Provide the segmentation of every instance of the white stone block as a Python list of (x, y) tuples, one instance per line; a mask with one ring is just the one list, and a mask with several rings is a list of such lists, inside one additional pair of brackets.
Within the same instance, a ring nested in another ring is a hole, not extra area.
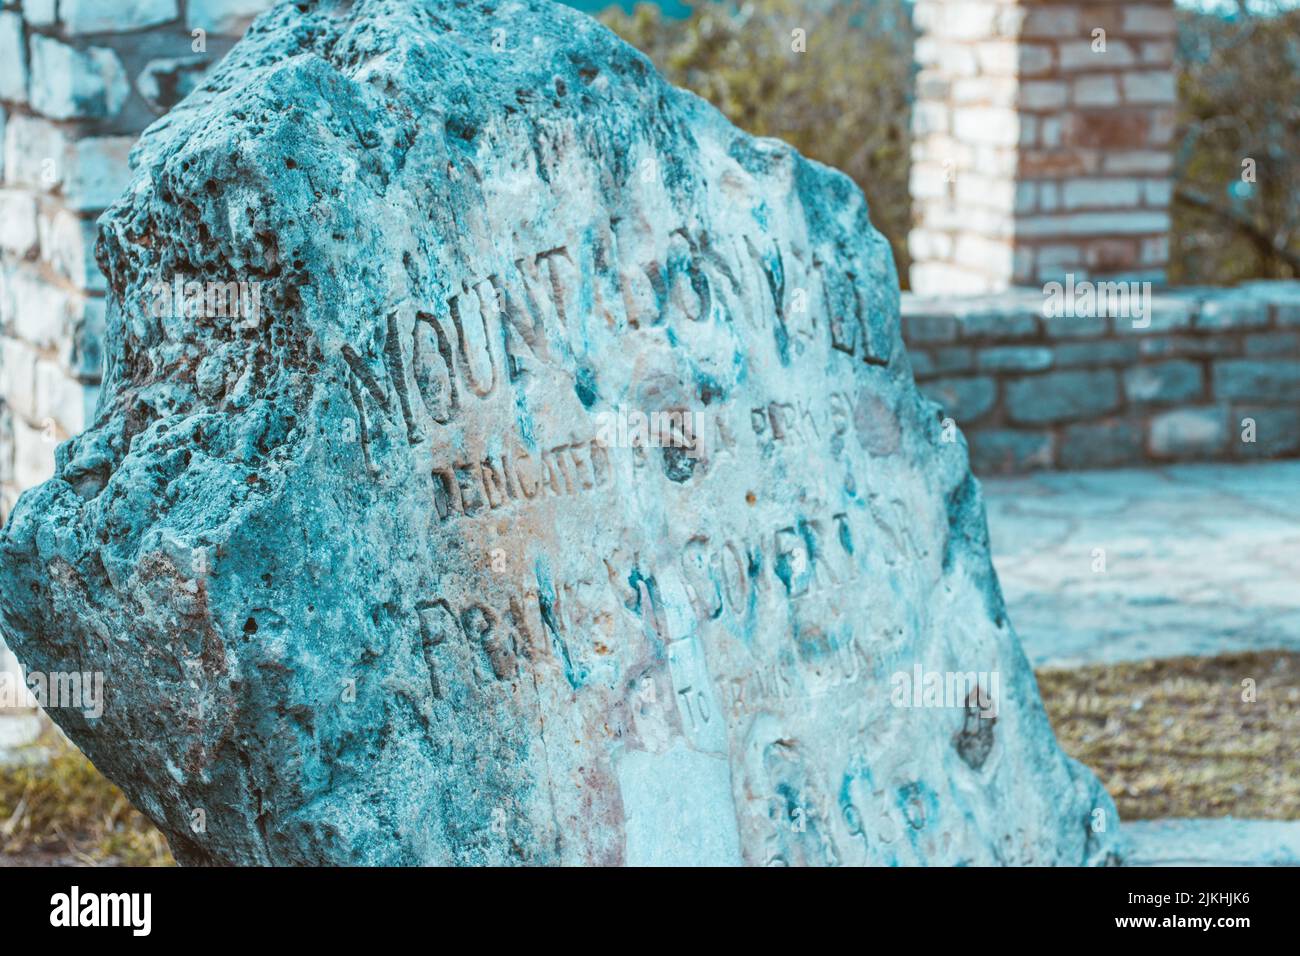
[(53, 119), (110, 118), (117, 115), (129, 96), (130, 87), (123, 64), (116, 52), (106, 47), (92, 47), (82, 50), (48, 37), (38, 34), (31, 37), (31, 79), (30, 102), (32, 109)]
[(14, 189), (1, 189), (0, 194), (0, 249), (19, 258), (27, 258), (36, 254), (38, 247), (37, 216), (37, 204), (34, 196), (26, 191)]
[(1034, 211), (1038, 207), (1039, 201), (1039, 185), (1033, 181), (1017, 180), (1015, 184), (1014, 208), (1016, 213), (1026, 213)]
[(1038, 144), (1040, 117), (1027, 113), (1020, 113), (1020, 128), (1019, 145), (1023, 147), (1034, 146)]
[(965, 265), (978, 272), (996, 276), (1010, 276), (1013, 269), (1013, 247), (1011, 243), (991, 240), (979, 235), (966, 234), (956, 237), (954, 260), (957, 265)]
[(1170, 225), (1169, 214), (1163, 211), (1134, 210), (1126, 212), (1104, 212), (1028, 217), (1019, 220), (1016, 225), (1017, 234), (1028, 238), (1058, 236), (1067, 237), (1082, 236), (1131, 235), (1167, 233)]
[(953, 251), (953, 241), (951, 236), (945, 233), (924, 229), (913, 229), (908, 235), (908, 247), (913, 260), (949, 259)]
[(999, 4), (995, 2), (955, 2), (929, 4), (930, 9), (925, 12), (919, 27), (927, 32), (953, 39), (972, 40), (984, 38), (994, 34), (997, 26), (999, 9)]
[(1080, 11), (1072, 7), (1033, 7), (1028, 10), (1020, 32), (1022, 37), (1034, 39), (1056, 39), (1081, 34)]
[(913, 265), (909, 273), (912, 291), (921, 295), (972, 295), (997, 291), (1007, 286), (1009, 277), (993, 277), (946, 263), (928, 262)]
[(1108, 74), (1079, 76), (1074, 82), (1072, 92), (1074, 106), (1092, 108), (1117, 106), (1120, 102), (1119, 86), (1114, 75)]
[(1063, 182), (1062, 189), (1064, 206), (1068, 210), (1125, 207), (1133, 207), (1138, 205), (1142, 185), (1140, 181), (1133, 179), (1103, 179), (1072, 179)]
[(1012, 213), (985, 206), (963, 206), (945, 202), (937, 205), (933, 204), (928, 207), (923, 222), (927, 227), (954, 233), (971, 232), (993, 238), (1011, 238), (1017, 220)]
[(1043, 118), (1040, 128), (1040, 136), (1041, 144), (1047, 148), (1057, 148), (1063, 143), (1064, 122), (1060, 116), (1049, 116)]
[(135, 136), (108, 136), (82, 139), (72, 144), (71, 155), (63, 184), (63, 194), (66, 202), (71, 208), (81, 211), (95, 211), (105, 209), (124, 192), (131, 179), (129, 160), (130, 151), (135, 142)]
[(1017, 70), (1020, 76), (1027, 77), (1038, 76), (1052, 72), (1055, 68), (1055, 55), (1052, 47), (1045, 44), (1027, 44), (1019, 43)]
[(69, 329), (59, 344), (59, 358), (68, 375), (84, 382), (99, 382), (102, 376), (102, 357), (106, 315), (106, 300), (101, 297), (76, 298), (72, 301), (76, 306), (69, 319)]
[(1173, 185), (1169, 179), (1157, 179), (1143, 181), (1143, 201), (1147, 206), (1156, 207), (1165, 207), (1169, 205), (1172, 199)]
[(986, 177), (1011, 179), (1016, 175), (1018, 151), (1012, 147), (980, 145), (973, 148), (970, 161), (967, 165), (970, 170)]
[(9, 119), (5, 136), (4, 163), (5, 182), (50, 192), (61, 188), (66, 204), (71, 208), (83, 211), (103, 210), (124, 191), (130, 180), (129, 155), (136, 138), (132, 136), (96, 136), (74, 139), (65, 127), (44, 118), (15, 113)]
[(6, 326), (13, 334), (38, 348), (55, 348), (65, 331), (68, 312), (71, 301), (65, 291), (52, 285), (29, 268), (18, 266), (3, 270), (4, 282), (0, 294)]
[(33, 27), (45, 27), (54, 26), (57, 22), (56, 0), (22, 0), (22, 15), (26, 23)]
[(70, 142), (63, 128), (47, 120), (16, 112), (8, 118), (4, 148), (5, 182), (48, 191), (61, 184)]
[(1125, 4), (1122, 10), (1123, 32), (1127, 35), (1160, 36), (1172, 36), (1176, 31), (1176, 22), (1172, 5), (1157, 6)]
[(1058, 183), (1049, 181), (1039, 182), (1038, 198), (1040, 210), (1047, 212), (1060, 208), (1060, 187)]
[(950, 109), (946, 103), (931, 101), (918, 101), (913, 105), (912, 124), (912, 130), (915, 135), (922, 136), (935, 132), (946, 133), (950, 131)]
[(1169, 40), (1153, 40), (1140, 43), (1140, 60), (1144, 65), (1171, 68), (1175, 58), (1175, 44)]
[(957, 78), (952, 85), (952, 100), (956, 105), (980, 104), (1000, 106), (1013, 106), (1017, 97), (1018, 83), (1013, 76), (981, 76), (976, 77)]
[(242, 36), (253, 19), (272, 5), (275, 0), (189, 0), (186, 7), (186, 22), (190, 29), (201, 28), (210, 33), (235, 37)]
[(923, 35), (917, 38), (914, 47), (914, 58), (921, 67), (935, 67), (947, 76), (976, 76), (979, 71), (975, 51), (971, 45), (958, 43), (946, 42), (934, 36)]
[(179, 13), (176, 0), (60, 0), (60, 17), (69, 35), (134, 31), (150, 26), (178, 19)]
[(1039, 267), (1058, 271), (1064, 268), (1071, 268), (1080, 266), (1084, 260), (1084, 251), (1082, 247), (1076, 244), (1049, 244), (1037, 247), (1036, 256)]
[(57, 443), (57, 430), (31, 425), (20, 416), (13, 416), (14, 449), (14, 482), (22, 491), (47, 481), (54, 474), (54, 454)]
[(8, 408), (0, 406), (0, 527), (7, 521), (7, 512), (3, 496), (3, 492), (6, 487), (12, 486), (14, 457), (11, 419), (12, 413)]
[(0, 361), (3, 365), (0, 369), (0, 396), (13, 412), (35, 420), (35, 390), (37, 354), (26, 342), (5, 335), (0, 341)]
[(982, 74), (989, 75), (1015, 77), (1019, 63), (1020, 45), (1012, 40), (997, 39), (976, 43), (976, 57)]
[(957, 137), (970, 143), (1006, 146), (1018, 146), (1020, 134), (1020, 115), (1015, 109), (990, 107), (974, 107), (955, 111), (954, 128)]
[(97, 391), (95, 387), (88, 387), (68, 377), (56, 361), (42, 359), (37, 363), (35, 386), (35, 421), (42, 423), (51, 420), (56, 423), (61, 434), (71, 436), (81, 432), (89, 421)]
[(1172, 70), (1155, 70), (1130, 72), (1123, 75), (1122, 82), (1124, 98), (1127, 103), (1147, 105), (1174, 105), (1177, 101), (1176, 77)]
[(106, 280), (94, 259), (94, 245), (97, 233), (95, 221), (62, 207), (50, 207), (38, 217), (42, 260), (48, 263), (55, 273), (67, 279), (78, 289), (102, 292), (106, 290)]
[(946, 179), (947, 171), (945, 167), (929, 163), (913, 163), (909, 172), (909, 193), (915, 199), (940, 199), (948, 196), (954, 185)]
[(1098, 64), (1099, 54), (1093, 49), (1092, 44), (1085, 39), (1076, 39), (1058, 44), (1057, 50), (1059, 69), (1063, 72), (1071, 72), (1096, 69)]
[(968, 173), (956, 178), (956, 196), (959, 202), (965, 205), (988, 207), (1009, 213), (1015, 209), (1015, 183), (1013, 179), (987, 177), (972, 173)]
[(1018, 91), (1018, 100), (1021, 107), (1033, 110), (1056, 110), (1066, 106), (1070, 89), (1065, 82), (1053, 80), (1031, 80), (1020, 83)]
[(24, 40), (24, 25), (19, 13), (12, 11), (0, 12), (0, 100), (23, 104), (28, 101), (28, 89), (27, 59)]
[(1123, 150), (1121, 151), (1108, 151), (1103, 158), (1103, 170), (1108, 173), (1127, 174), (1168, 174), (1172, 169), (1172, 157), (1168, 151), (1146, 150)]

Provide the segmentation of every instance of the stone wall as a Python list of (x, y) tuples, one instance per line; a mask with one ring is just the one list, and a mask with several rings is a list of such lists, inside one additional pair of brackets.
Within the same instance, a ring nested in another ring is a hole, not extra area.
[(1154, 293), (1142, 319), (1090, 315), (1044, 318), (1047, 294), (1036, 288), (985, 296), (935, 297), (903, 296), (904, 333), (918, 383), (959, 424), (968, 441), (976, 474), (996, 474), (1048, 468), (1079, 469), (1191, 460), (1239, 460), (1300, 455), (1300, 282), (1250, 282), (1237, 289), (1180, 289)]
[(914, 14), (919, 31), (911, 188), (916, 222), (909, 239), (912, 289), (924, 294), (983, 293), (1060, 278), (1068, 272), (1081, 277), (1162, 281), (1167, 262), (1176, 82), (1173, 0), (1088, 0), (917, 0)]

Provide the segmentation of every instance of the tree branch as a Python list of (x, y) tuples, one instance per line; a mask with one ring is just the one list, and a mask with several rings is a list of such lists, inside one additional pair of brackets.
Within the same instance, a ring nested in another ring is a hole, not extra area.
[(1202, 193), (1180, 185), (1175, 191), (1175, 199), (1185, 204), (1215, 216), (1251, 240), (1264, 255), (1273, 257), (1285, 263), (1295, 275), (1300, 275), (1300, 255), (1292, 251), (1274, 237), (1270, 235), (1246, 215), (1235, 210), (1218, 205)]

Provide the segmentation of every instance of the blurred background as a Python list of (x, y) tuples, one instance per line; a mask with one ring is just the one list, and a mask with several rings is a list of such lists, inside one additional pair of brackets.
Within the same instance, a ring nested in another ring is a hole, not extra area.
[[(910, 0), (749, 0), (742, 2), (605, 3), (600, 0), (573, 0), (569, 5), (593, 14), (650, 57), (669, 80), (708, 99), (742, 129), (787, 140), (806, 155), (847, 172), (866, 193), (874, 223), (891, 241), (905, 289), (910, 262), (906, 239), (913, 220), (909, 180), (912, 111), (917, 67), (913, 56), (916, 37)], [(1226, 284), (1253, 278), (1300, 277), (1300, 10), (1294, 0), (1211, 1), (1176, 4), (1177, 115), (1173, 149), (1175, 182), (1169, 280), (1176, 284)], [(792, 24), (816, 38), (806, 56), (791, 55)], [(1252, 184), (1241, 180), (1241, 157), (1252, 157), (1269, 172)]]

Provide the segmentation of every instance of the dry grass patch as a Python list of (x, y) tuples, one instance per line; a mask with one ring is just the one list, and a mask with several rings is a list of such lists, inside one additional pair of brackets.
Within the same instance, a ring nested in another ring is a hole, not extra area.
[[(1235, 817), (1269, 819), (1300, 819), (1300, 653), (1266, 652), (1203, 658), (1180, 658), (1037, 672), (1040, 692), (1061, 745), (1072, 756), (1094, 769), (1116, 802), (1122, 820), (1168, 817)], [(1254, 701), (1245, 699), (1253, 685)]]
[(95, 769), (89, 760), (52, 730), (35, 745), (50, 752), (49, 761), (0, 767), (0, 864), (67, 864), (136, 866), (175, 865), (165, 839), (149, 820), (132, 807), (120, 790)]

